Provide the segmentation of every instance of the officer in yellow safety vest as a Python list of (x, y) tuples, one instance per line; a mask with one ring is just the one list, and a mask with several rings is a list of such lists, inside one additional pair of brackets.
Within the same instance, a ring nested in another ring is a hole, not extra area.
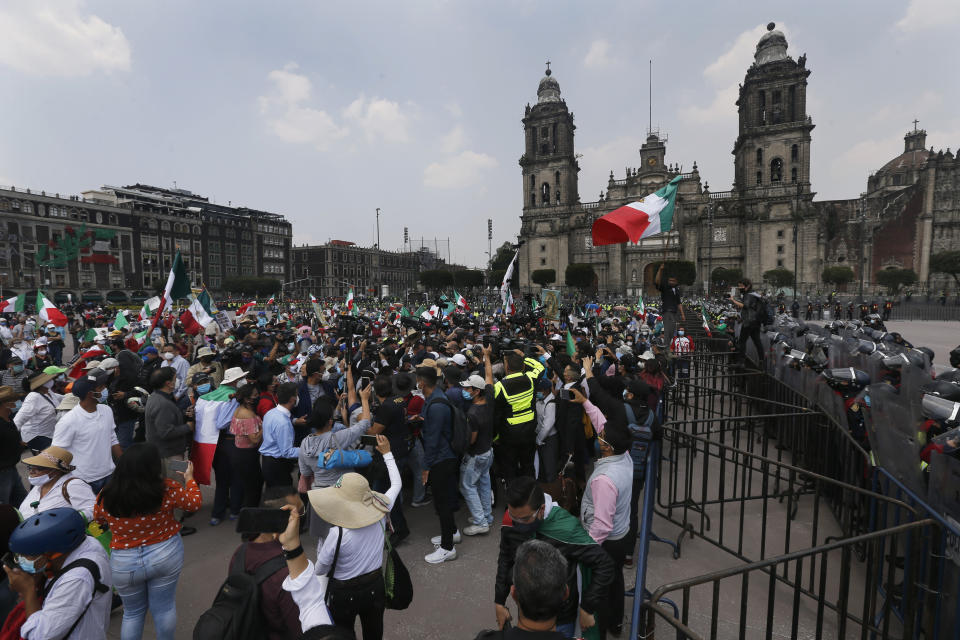
[[(514, 478), (520, 476), (535, 477), (534, 456), (536, 449), (536, 436), (535, 387), (536, 381), (544, 371), (544, 365), (537, 359), (526, 356), (518, 349), (503, 353), (505, 376), (494, 385), (494, 424), (497, 437), (496, 459), (501, 475), (508, 484)], [(545, 357), (545, 351), (539, 346), (541, 357)]]

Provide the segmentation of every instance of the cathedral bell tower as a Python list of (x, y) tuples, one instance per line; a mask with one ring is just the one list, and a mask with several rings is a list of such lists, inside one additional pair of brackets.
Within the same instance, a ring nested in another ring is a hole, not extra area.
[(807, 78), (810, 72), (805, 66), (807, 57), (803, 54), (795, 61), (787, 55), (787, 42), (783, 33), (770, 23), (757, 45), (754, 62), (748, 70), (743, 83), (740, 87), (737, 103), (739, 114), (739, 133), (733, 152), (735, 156), (735, 189), (744, 197), (764, 197), (799, 193), (808, 194), (810, 190), (810, 150), (811, 132), (814, 126), (806, 111)]
[(577, 178), (579, 168), (574, 152), (574, 118), (561, 97), (559, 84), (552, 74), (547, 61), (547, 68), (537, 90), (538, 102), (532, 107), (527, 104), (523, 121), (525, 136), (525, 151), (519, 162), (523, 176), (523, 214), (536, 213), (535, 209), (569, 205), (579, 201)]

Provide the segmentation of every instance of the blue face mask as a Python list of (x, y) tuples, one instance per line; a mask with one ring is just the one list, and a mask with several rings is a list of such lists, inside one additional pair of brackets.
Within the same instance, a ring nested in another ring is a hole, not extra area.
[(23, 571), (27, 573), (34, 574), (38, 573), (40, 569), (36, 565), (38, 558), (34, 560), (29, 560), (22, 556), (18, 556), (17, 561), (19, 568)]
[(538, 400), (542, 400), (545, 396), (544, 392), (540, 391), (537, 391), (536, 394), (536, 399)]
[(103, 404), (107, 403), (109, 395), (109, 392), (107, 388), (104, 388), (100, 393), (98, 401), (99, 403)]
[(295, 343), (292, 342), (287, 344), (287, 348), (290, 352), (294, 351), (295, 347)]
[(198, 385), (196, 389), (198, 394), (202, 395), (208, 393), (211, 389), (211, 383), (203, 383), (205, 384)]
[(18, 400), (14, 403), (13, 412), (15, 412), (19, 411), (22, 406), (22, 401)]
[(24, 365), (22, 364), (17, 364), (13, 365), (13, 372), (16, 374), (22, 373), (24, 370)]
[(472, 397), (468, 390), (461, 390), (461, 392), (463, 399), (468, 401), (472, 400)]

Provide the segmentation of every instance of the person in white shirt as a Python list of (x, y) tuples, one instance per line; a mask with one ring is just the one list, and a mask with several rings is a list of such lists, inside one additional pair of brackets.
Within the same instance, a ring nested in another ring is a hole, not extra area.
[(29, 379), (30, 391), (25, 398), (22, 406), (13, 419), (20, 432), (22, 441), (33, 451), (41, 451), (50, 446), (57, 421), (56, 409), (64, 397), (52, 391), (55, 378), (67, 370), (55, 367), (48, 367), (44, 373), (40, 373)]
[(180, 400), (185, 394), (187, 387), (187, 378), (190, 365), (187, 360), (180, 356), (175, 345), (168, 344), (163, 347), (163, 362), (160, 367), (172, 367), (176, 370), (177, 379), (173, 395), (176, 400)]
[(78, 405), (65, 414), (56, 425), (52, 445), (71, 451), (76, 467), (75, 475), (90, 484), (93, 493), (98, 493), (109, 479), (115, 467), (114, 460), (123, 453), (115, 432), (115, 423), (112, 410), (107, 404), (107, 375), (99, 369), (93, 369), (86, 376), (74, 382), (72, 393), (80, 399)]
[[(11, 589), (19, 594), (24, 604), (26, 619), (19, 631), (23, 640), (102, 640), (106, 638), (112, 602), (111, 589), (113, 581), (108, 557), (102, 545), (95, 539), (86, 535), (84, 518), (74, 509), (57, 508), (30, 516), (13, 531), (8, 544), (18, 568), (4, 567)], [(49, 575), (42, 590), (38, 577), (45, 574)]]
[(68, 451), (58, 447), (49, 447), (35, 456), (24, 459), (22, 463), (28, 467), (28, 480), (32, 487), (27, 496), (20, 505), (19, 512), (25, 518), (40, 512), (62, 507), (70, 507), (80, 512), (88, 521), (92, 520), (95, 501), (95, 496), (87, 483), (72, 474), (75, 467), (71, 465), (73, 455)]
[(316, 570), (319, 575), (329, 577), (329, 607), (332, 620), (339, 627), (352, 630), (358, 615), (361, 622), (364, 640), (380, 640), (383, 635), (383, 616), (385, 605), (384, 579), (381, 572), (387, 516), (401, 491), (401, 478), (387, 438), (377, 434), (377, 449), (383, 456), (390, 480), (390, 486), (386, 494), (372, 492), (366, 479), (358, 473), (345, 473), (334, 486), (309, 491), (308, 496), (312, 507), (322, 519), (333, 525), (318, 549)]
[(544, 482), (552, 482), (556, 480), (559, 470), (559, 459), (560, 455), (559, 438), (555, 425), (556, 411), (556, 403), (553, 392), (554, 384), (549, 378), (545, 378), (538, 383), (536, 391), (536, 411), (537, 421), (536, 440), (539, 465), (539, 479)]

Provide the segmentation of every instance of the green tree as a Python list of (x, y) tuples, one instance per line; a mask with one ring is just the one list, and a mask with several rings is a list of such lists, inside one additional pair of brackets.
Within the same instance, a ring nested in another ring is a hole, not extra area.
[(500, 270), (505, 271), (516, 253), (516, 246), (509, 242), (504, 242), (501, 246), (497, 248), (489, 265), (490, 271), (496, 271)]
[(238, 294), (245, 296), (270, 295), (279, 294), (281, 290), (281, 281), (273, 278), (246, 276), (235, 276), (224, 279), (221, 289), (227, 292)]
[(427, 289), (434, 290), (443, 289), (452, 285), (454, 280), (453, 274), (450, 271), (442, 269), (437, 269), (433, 270), (426, 270), (420, 273), (419, 280)]
[(484, 272), (480, 270), (464, 269), (453, 272), (454, 283), (457, 288), (467, 288), (482, 287), (484, 280)]
[(531, 273), (531, 281), (544, 287), (555, 282), (556, 280), (556, 271), (553, 269), (539, 269), (541, 270), (536, 270)]
[(572, 263), (567, 266), (565, 273), (565, 285), (583, 290), (592, 287), (596, 278), (592, 265), (584, 263)]
[[(489, 286), (499, 289), (507, 269), (498, 269), (490, 272), (490, 277)], [(517, 278), (514, 278), (511, 284), (511, 288), (517, 288)]]
[(729, 268), (719, 267), (713, 270), (712, 280), (715, 285), (726, 286), (731, 286), (736, 284), (742, 277), (742, 271), (737, 268)]
[(764, 281), (771, 285), (773, 287), (778, 289), (790, 286), (792, 286), (794, 282), (794, 273), (790, 270), (783, 268), (777, 268), (771, 270), (765, 271), (762, 276)]
[(666, 261), (664, 264), (664, 269), (662, 277), (664, 283), (668, 277), (676, 277), (680, 284), (689, 286), (694, 284), (696, 280), (696, 265), (690, 261)]
[(885, 269), (876, 273), (876, 280), (878, 284), (887, 288), (890, 294), (896, 294), (903, 286), (907, 286), (916, 283), (918, 279), (917, 274), (911, 269)]
[(958, 290), (960, 290), (960, 250), (948, 250), (933, 254), (930, 258), (929, 267), (931, 272), (946, 274), (954, 278)]
[(842, 286), (854, 280), (855, 275), (853, 271), (850, 267), (842, 266), (828, 266), (822, 270), (821, 278), (824, 283)]

